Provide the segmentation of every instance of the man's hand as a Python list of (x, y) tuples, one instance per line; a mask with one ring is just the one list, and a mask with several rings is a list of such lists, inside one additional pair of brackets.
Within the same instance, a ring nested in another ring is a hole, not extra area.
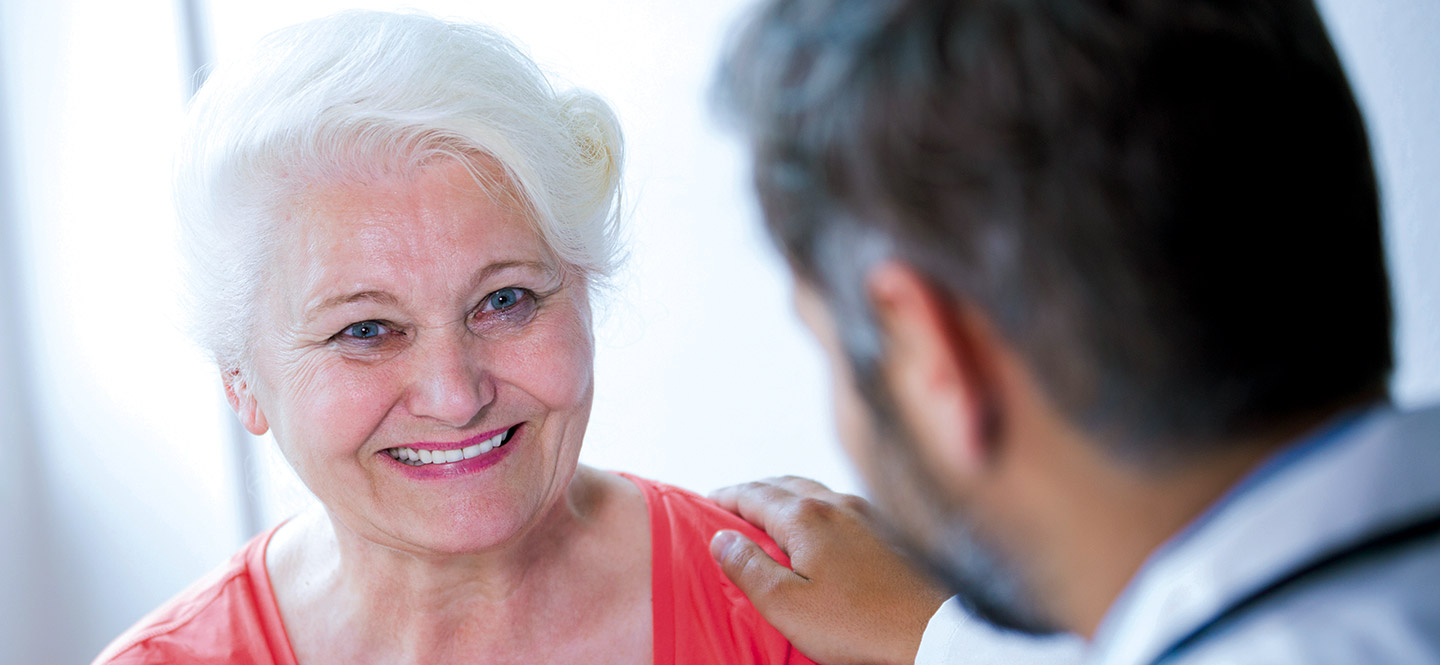
[(711, 551), (728, 577), (749, 597), (761, 614), (807, 656), (826, 665), (912, 664), (928, 621), (948, 595), (911, 566), (910, 562), (878, 537), (872, 523), (870, 503), (858, 497), (834, 492), (819, 483), (804, 478), (784, 477), (721, 489), (711, 496), (719, 504), (765, 530), (791, 559), (791, 569), (780, 565), (738, 532), (720, 531), (712, 540)]

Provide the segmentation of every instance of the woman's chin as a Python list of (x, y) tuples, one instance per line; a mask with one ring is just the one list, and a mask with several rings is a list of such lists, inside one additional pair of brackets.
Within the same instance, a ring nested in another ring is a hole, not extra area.
[(388, 515), (382, 524), (375, 524), (384, 535), (374, 540), (382, 544), (419, 555), (452, 556), (479, 554), (501, 551), (517, 545), (544, 520), (545, 507), (532, 501), (516, 501), (511, 505), (498, 505), (506, 502), (471, 501), (454, 503), (438, 509)]

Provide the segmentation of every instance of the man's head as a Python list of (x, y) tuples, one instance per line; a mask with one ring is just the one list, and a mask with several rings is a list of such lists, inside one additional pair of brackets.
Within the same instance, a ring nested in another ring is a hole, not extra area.
[[(1014, 395), (1029, 394), (1118, 463), (1157, 470), (1192, 464), (1360, 399), (1381, 397), (1391, 364), (1390, 311), (1375, 184), (1363, 122), (1319, 17), (1309, 0), (774, 0), (738, 35), (722, 71), (721, 94), (753, 148), (755, 180), (769, 230), (795, 271), (803, 309), (832, 334), (838, 375), (863, 398), (863, 416), (847, 436), (873, 491), (901, 528), (963, 590), (1004, 623), (1037, 630), (1052, 622), (1027, 598), (1021, 564), (1004, 565), (1003, 526), (987, 527), (973, 505), (915, 441), (946, 438), (985, 462), (1017, 428)], [(922, 361), (954, 364), (943, 377), (906, 367)], [(929, 325), (936, 353), (906, 332)], [(940, 400), (945, 380), (955, 387), (953, 405)], [(935, 412), (948, 410), (951, 427), (935, 424)]]

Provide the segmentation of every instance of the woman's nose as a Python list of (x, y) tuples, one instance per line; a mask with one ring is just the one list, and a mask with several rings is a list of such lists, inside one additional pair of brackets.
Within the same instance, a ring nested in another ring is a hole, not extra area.
[(410, 369), (411, 377), (406, 403), (407, 410), (414, 416), (429, 419), (457, 428), (462, 428), (477, 420), (484, 408), (494, 400), (495, 388), (492, 375), (484, 366), (483, 350), (476, 346), (481, 342), (469, 336), (437, 332), (429, 339), (419, 340)]

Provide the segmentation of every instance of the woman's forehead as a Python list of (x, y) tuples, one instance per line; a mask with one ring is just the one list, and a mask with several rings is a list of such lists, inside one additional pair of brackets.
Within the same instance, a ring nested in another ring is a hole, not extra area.
[(447, 200), (471, 202), (487, 198), (489, 207), (523, 216), (530, 216), (532, 207), (514, 179), (497, 160), (481, 153), (442, 152), (432, 149), (410, 158), (395, 155), (357, 156), (310, 169), (276, 174), (279, 179), (300, 184), (291, 188), (282, 205), (289, 210), (307, 210), (314, 207), (333, 208), (376, 206), (386, 207), (405, 202)]
[(303, 294), (308, 302), (323, 292), (342, 290), (349, 285), (369, 284), (410, 291), (462, 288), (492, 266), (545, 268), (554, 273), (555, 260), (539, 237), (527, 214), (480, 187), (459, 162), (449, 161), (412, 173), (324, 187), (308, 187), (284, 213), (284, 230), (272, 268), (287, 290)]

